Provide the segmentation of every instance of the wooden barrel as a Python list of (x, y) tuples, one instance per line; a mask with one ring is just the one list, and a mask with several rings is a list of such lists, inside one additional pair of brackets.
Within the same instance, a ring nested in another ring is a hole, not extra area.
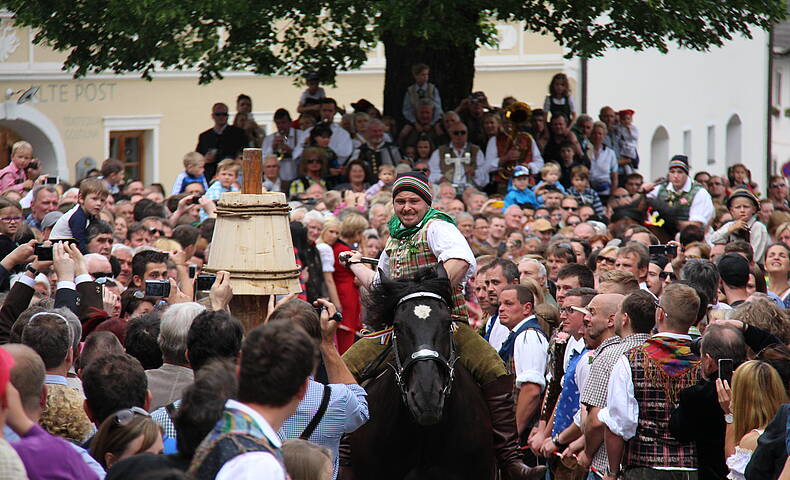
[(217, 205), (217, 217), (209, 253), (208, 266), (203, 269), (211, 274), (223, 269), (229, 272), (234, 296), (299, 293), (301, 289), (289, 224), (289, 207), (284, 194), (279, 192), (252, 194), (230, 192), (223, 193)]

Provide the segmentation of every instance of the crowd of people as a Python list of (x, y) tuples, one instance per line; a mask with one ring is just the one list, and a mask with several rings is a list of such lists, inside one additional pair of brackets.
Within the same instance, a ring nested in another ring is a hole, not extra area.
[[(5, 424), (0, 445), (2, 478), (131, 479), (320, 479), (343, 478), (354, 466), (342, 440), (375, 415), (360, 384), (362, 371), (391, 345), (393, 335), (372, 329), (365, 298), (383, 274), (396, 278), (441, 265), (452, 286), (453, 338), (462, 364), (477, 382), (488, 407), (496, 456), (503, 478), (611, 479), (790, 479), (790, 393), (790, 198), (786, 177), (775, 175), (762, 187), (740, 163), (721, 175), (692, 170), (688, 157), (674, 155), (663, 178), (649, 179), (639, 173), (638, 134), (632, 109), (601, 108), (597, 120), (575, 108), (566, 76), (554, 75), (541, 109), (508, 97), (496, 108), (478, 91), (447, 111), (427, 65), (417, 64), (398, 116), (385, 117), (365, 98), (343, 113), (311, 73), (294, 115), (282, 107), (274, 115), (276, 131), (268, 135), (252, 118), (252, 98), (239, 94), (232, 125), (227, 104), (212, 105), (213, 126), (200, 134), (195, 150), (183, 154), (183, 170), (170, 188), (126, 177), (124, 163), (110, 158), (72, 184), (52, 183), (35, 158), (34, 146), (21, 140), (12, 147), (10, 164), (0, 171), (0, 418)], [(209, 256), (222, 193), (240, 191), (242, 149), (263, 149), (263, 191), (282, 192), (290, 204), (290, 229), (303, 292), (274, 299), (264, 324), (246, 332), (229, 307), (233, 295), (229, 272), (219, 271), (207, 288), (196, 283)]]

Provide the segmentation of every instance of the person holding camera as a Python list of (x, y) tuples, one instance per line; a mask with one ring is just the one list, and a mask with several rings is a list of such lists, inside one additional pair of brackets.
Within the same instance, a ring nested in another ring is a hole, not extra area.
[(726, 223), (712, 234), (709, 239), (712, 244), (727, 244), (737, 240), (744, 240), (750, 243), (754, 250), (754, 257), (758, 262), (762, 262), (769, 240), (769, 236), (765, 225), (759, 221), (756, 214), (759, 209), (759, 202), (756, 196), (746, 188), (735, 188), (726, 200), (726, 205), (734, 220)]

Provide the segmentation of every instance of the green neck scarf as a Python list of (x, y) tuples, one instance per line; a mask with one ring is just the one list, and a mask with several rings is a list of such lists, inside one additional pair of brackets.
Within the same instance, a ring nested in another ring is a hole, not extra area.
[(408, 239), (415, 234), (432, 218), (437, 218), (448, 222), (454, 225), (456, 224), (453, 218), (447, 214), (433, 208), (430, 208), (422, 220), (416, 225), (412, 227), (404, 227), (396, 215), (392, 216), (388, 223), (390, 232), (390, 236), (398, 240)]

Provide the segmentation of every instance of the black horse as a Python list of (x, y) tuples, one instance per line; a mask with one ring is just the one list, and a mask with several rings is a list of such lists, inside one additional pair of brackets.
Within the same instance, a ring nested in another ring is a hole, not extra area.
[(354, 480), (451, 479), (485, 480), (496, 478), (496, 465), (492, 443), (491, 423), (485, 402), (474, 379), (457, 361), (451, 330), (451, 290), (446, 271), (440, 266), (436, 269), (422, 269), (412, 278), (388, 279), (382, 275), (381, 282), (371, 293), (367, 301), (369, 318), (375, 319), (377, 327), (393, 327), (390, 367), (366, 384), (370, 414), (370, 421), (350, 436)]

